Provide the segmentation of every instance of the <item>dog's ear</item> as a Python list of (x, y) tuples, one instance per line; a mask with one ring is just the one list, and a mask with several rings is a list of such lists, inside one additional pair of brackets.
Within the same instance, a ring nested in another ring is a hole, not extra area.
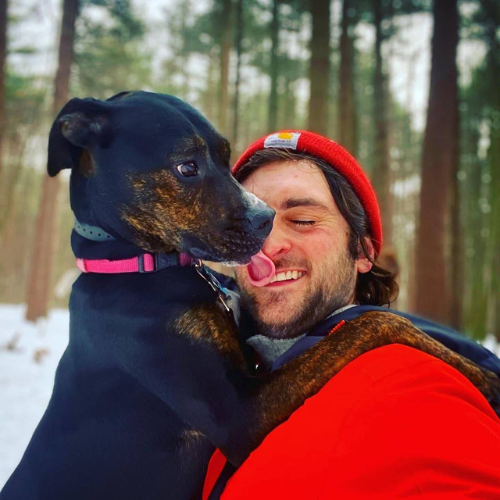
[(111, 129), (107, 110), (107, 106), (104, 102), (93, 99), (80, 99), (76, 98), (71, 100), (62, 108), (53, 124), (49, 135), (48, 156), (48, 174), (52, 177), (58, 174), (62, 169), (71, 168), (77, 165), (81, 150), (95, 144), (104, 145), (111, 140)]

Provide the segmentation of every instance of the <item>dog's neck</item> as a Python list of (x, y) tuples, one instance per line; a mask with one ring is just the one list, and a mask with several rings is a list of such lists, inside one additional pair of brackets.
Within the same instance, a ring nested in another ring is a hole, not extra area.
[(94, 260), (95, 259), (103, 259), (114, 260), (131, 258), (145, 253), (145, 250), (130, 242), (116, 235), (111, 234), (98, 226), (92, 225), (75, 219), (75, 224), (71, 236), (71, 244), (74, 254), (77, 258)]

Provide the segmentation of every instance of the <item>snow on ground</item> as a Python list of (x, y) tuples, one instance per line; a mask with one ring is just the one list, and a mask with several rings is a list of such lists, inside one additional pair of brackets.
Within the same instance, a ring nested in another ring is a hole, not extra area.
[[(20, 305), (0, 305), (0, 485), (1, 489), (20, 460), (35, 428), (44, 412), (51, 394), (55, 371), (59, 360), (68, 342), (69, 314), (67, 310), (52, 310), (48, 319), (36, 325), (25, 322), (24, 317), (25, 307)], [(500, 346), (491, 334), (483, 344), (500, 356)], [(15, 348), (11, 350), (7, 349), (7, 343), (15, 344)], [(38, 356), (39, 360), (34, 359)]]
[(483, 340), (482, 345), (500, 357), (500, 345), (493, 334), (488, 334), (484, 341)]
[[(0, 305), (0, 483), (1, 489), (20, 460), (33, 432), (44, 412), (52, 391), (55, 370), (59, 360), (68, 342), (69, 314), (68, 310), (52, 310), (48, 319), (36, 325), (24, 321), (25, 306)], [(10, 350), (5, 347), (10, 342), (15, 344), (15, 350)], [(34, 361), (37, 354), (40, 361)], [(18, 338), (17, 342), (12, 340)]]

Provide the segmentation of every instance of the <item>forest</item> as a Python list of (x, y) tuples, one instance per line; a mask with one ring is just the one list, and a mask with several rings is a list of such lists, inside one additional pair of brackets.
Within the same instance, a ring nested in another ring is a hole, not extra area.
[(78, 276), (69, 242), (73, 221), (69, 200), (69, 174), (50, 179), (46, 174), (46, 147), (49, 128), (60, 107), (73, 96), (104, 99), (124, 90), (146, 90), (176, 95), (199, 109), (231, 143), (233, 161), (256, 138), (279, 129), (309, 129), (325, 135), (344, 146), (366, 169), (379, 197), (384, 227), (384, 248), (380, 260), (399, 272), (400, 295), (393, 306), (443, 322), (478, 340), (492, 333), (500, 340), (500, 91), (500, 2), (496, 0), (105, 0), (0, 0), (0, 255), (0, 303), (27, 303), (26, 318), (34, 322), (52, 307), (66, 307), (71, 283)]

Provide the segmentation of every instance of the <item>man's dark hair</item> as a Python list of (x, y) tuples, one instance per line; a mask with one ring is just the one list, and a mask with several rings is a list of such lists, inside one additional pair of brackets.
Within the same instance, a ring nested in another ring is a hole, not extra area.
[(393, 274), (376, 264), (370, 257), (365, 238), (370, 236), (369, 222), (364, 209), (349, 182), (325, 161), (310, 154), (292, 151), (285, 149), (270, 148), (260, 150), (253, 154), (248, 161), (235, 174), (235, 178), (241, 183), (256, 170), (264, 165), (285, 161), (306, 161), (318, 167), (325, 176), (334, 200), (342, 215), (350, 227), (349, 244), (349, 251), (352, 258), (356, 259), (363, 254), (373, 265), (370, 271), (366, 273), (358, 273), (357, 278), (355, 300), (362, 305), (388, 305), (396, 299), (399, 289)]

